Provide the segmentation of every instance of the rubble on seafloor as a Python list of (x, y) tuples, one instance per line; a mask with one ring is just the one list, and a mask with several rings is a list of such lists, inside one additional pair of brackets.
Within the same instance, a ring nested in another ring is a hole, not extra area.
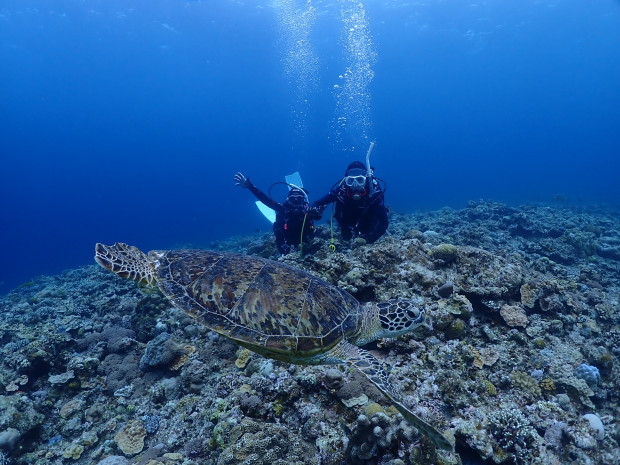
[[(303, 269), (347, 290), (362, 302), (402, 297), (416, 299), (431, 317), (428, 324), (395, 340), (381, 340), (366, 347), (390, 369), (390, 377), (414, 412), (456, 439), (456, 453), (435, 450), (431, 443), (416, 432), (363, 376), (342, 366), (296, 366), (269, 360), (234, 345), (174, 308), (158, 293), (143, 294), (136, 285), (92, 265), (30, 282), (0, 298), (0, 464), (192, 465), (279, 464), (605, 464), (620, 463), (620, 389), (620, 215), (603, 209), (538, 206), (509, 207), (492, 201), (471, 202), (465, 209), (391, 215), (390, 233), (373, 245), (359, 239), (346, 243), (336, 239), (336, 252), (328, 250), (329, 231), (321, 226), (315, 239), (304, 247), (305, 255), (293, 254), (277, 259)], [(213, 248), (272, 257), (276, 247), (270, 234), (214, 242)]]

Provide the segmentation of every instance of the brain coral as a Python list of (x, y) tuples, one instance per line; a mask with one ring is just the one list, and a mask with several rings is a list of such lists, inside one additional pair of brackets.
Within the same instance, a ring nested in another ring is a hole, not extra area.
[(446, 263), (452, 262), (452, 261), (456, 260), (458, 254), (458, 250), (456, 246), (452, 245), (453, 244), (442, 243), (431, 250), (431, 254), (434, 258), (442, 260)]
[(134, 420), (128, 422), (123, 429), (116, 434), (114, 438), (118, 446), (125, 455), (133, 455), (141, 452), (144, 446), (144, 439), (147, 433), (140, 420)]

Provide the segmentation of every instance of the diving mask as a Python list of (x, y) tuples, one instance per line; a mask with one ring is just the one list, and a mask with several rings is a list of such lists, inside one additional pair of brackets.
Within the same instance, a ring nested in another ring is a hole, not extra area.
[(301, 207), (306, 207), (308, 204), (308, 198), (306, 193), (302, 190), (298, 188), (293, 188), (287, 197), (286, 202), (287, 205), (294, 208)]
[(288, 197), (286, 202), (291, 205), (303, 205), (307, 203), (305, 197), (298, 195), (294, 195)]
[(355, 176), (346, 176), (344, 180), (346, 186), (355, 190), (358, 189), (364, 189), (366, 182), (366, 176), (362, 175), (359, 175)]

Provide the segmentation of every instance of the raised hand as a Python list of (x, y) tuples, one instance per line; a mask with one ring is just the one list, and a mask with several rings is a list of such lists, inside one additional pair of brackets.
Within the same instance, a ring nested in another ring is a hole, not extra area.
[(237, 185), (243, 188), (248, 188), (249, 186), (249, 181), (241, 172), (237, 172), (234, 176), (235, 185)]

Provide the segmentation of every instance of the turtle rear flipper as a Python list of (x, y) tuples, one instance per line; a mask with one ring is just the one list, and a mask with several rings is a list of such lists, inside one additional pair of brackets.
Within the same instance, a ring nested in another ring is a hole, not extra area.
[(156, 288), (157, 284), (155, 278), (154, 271), (147, 256), (137, 248), (126, 244), (117, 242), (113, 246), (109, 246), (99, 243), (96, 244), (96, 251), (95, 260), (99, 265), (123, 278), (135, 281), (141, 285)]
[(380, 391), (389, 399), (406, 420), (434, 443), (436, 447), (443, 450), (454, 451), (454, 445), (439, 431), (434, 427), (423, 420), (406, 408), (392, 385), (389, 381), (388, 376), (378, 360), (370, 353), (360, 348), (345, 341), (343, 341), (336, 347), (333, 355), (356, 368), (375, 384)]

